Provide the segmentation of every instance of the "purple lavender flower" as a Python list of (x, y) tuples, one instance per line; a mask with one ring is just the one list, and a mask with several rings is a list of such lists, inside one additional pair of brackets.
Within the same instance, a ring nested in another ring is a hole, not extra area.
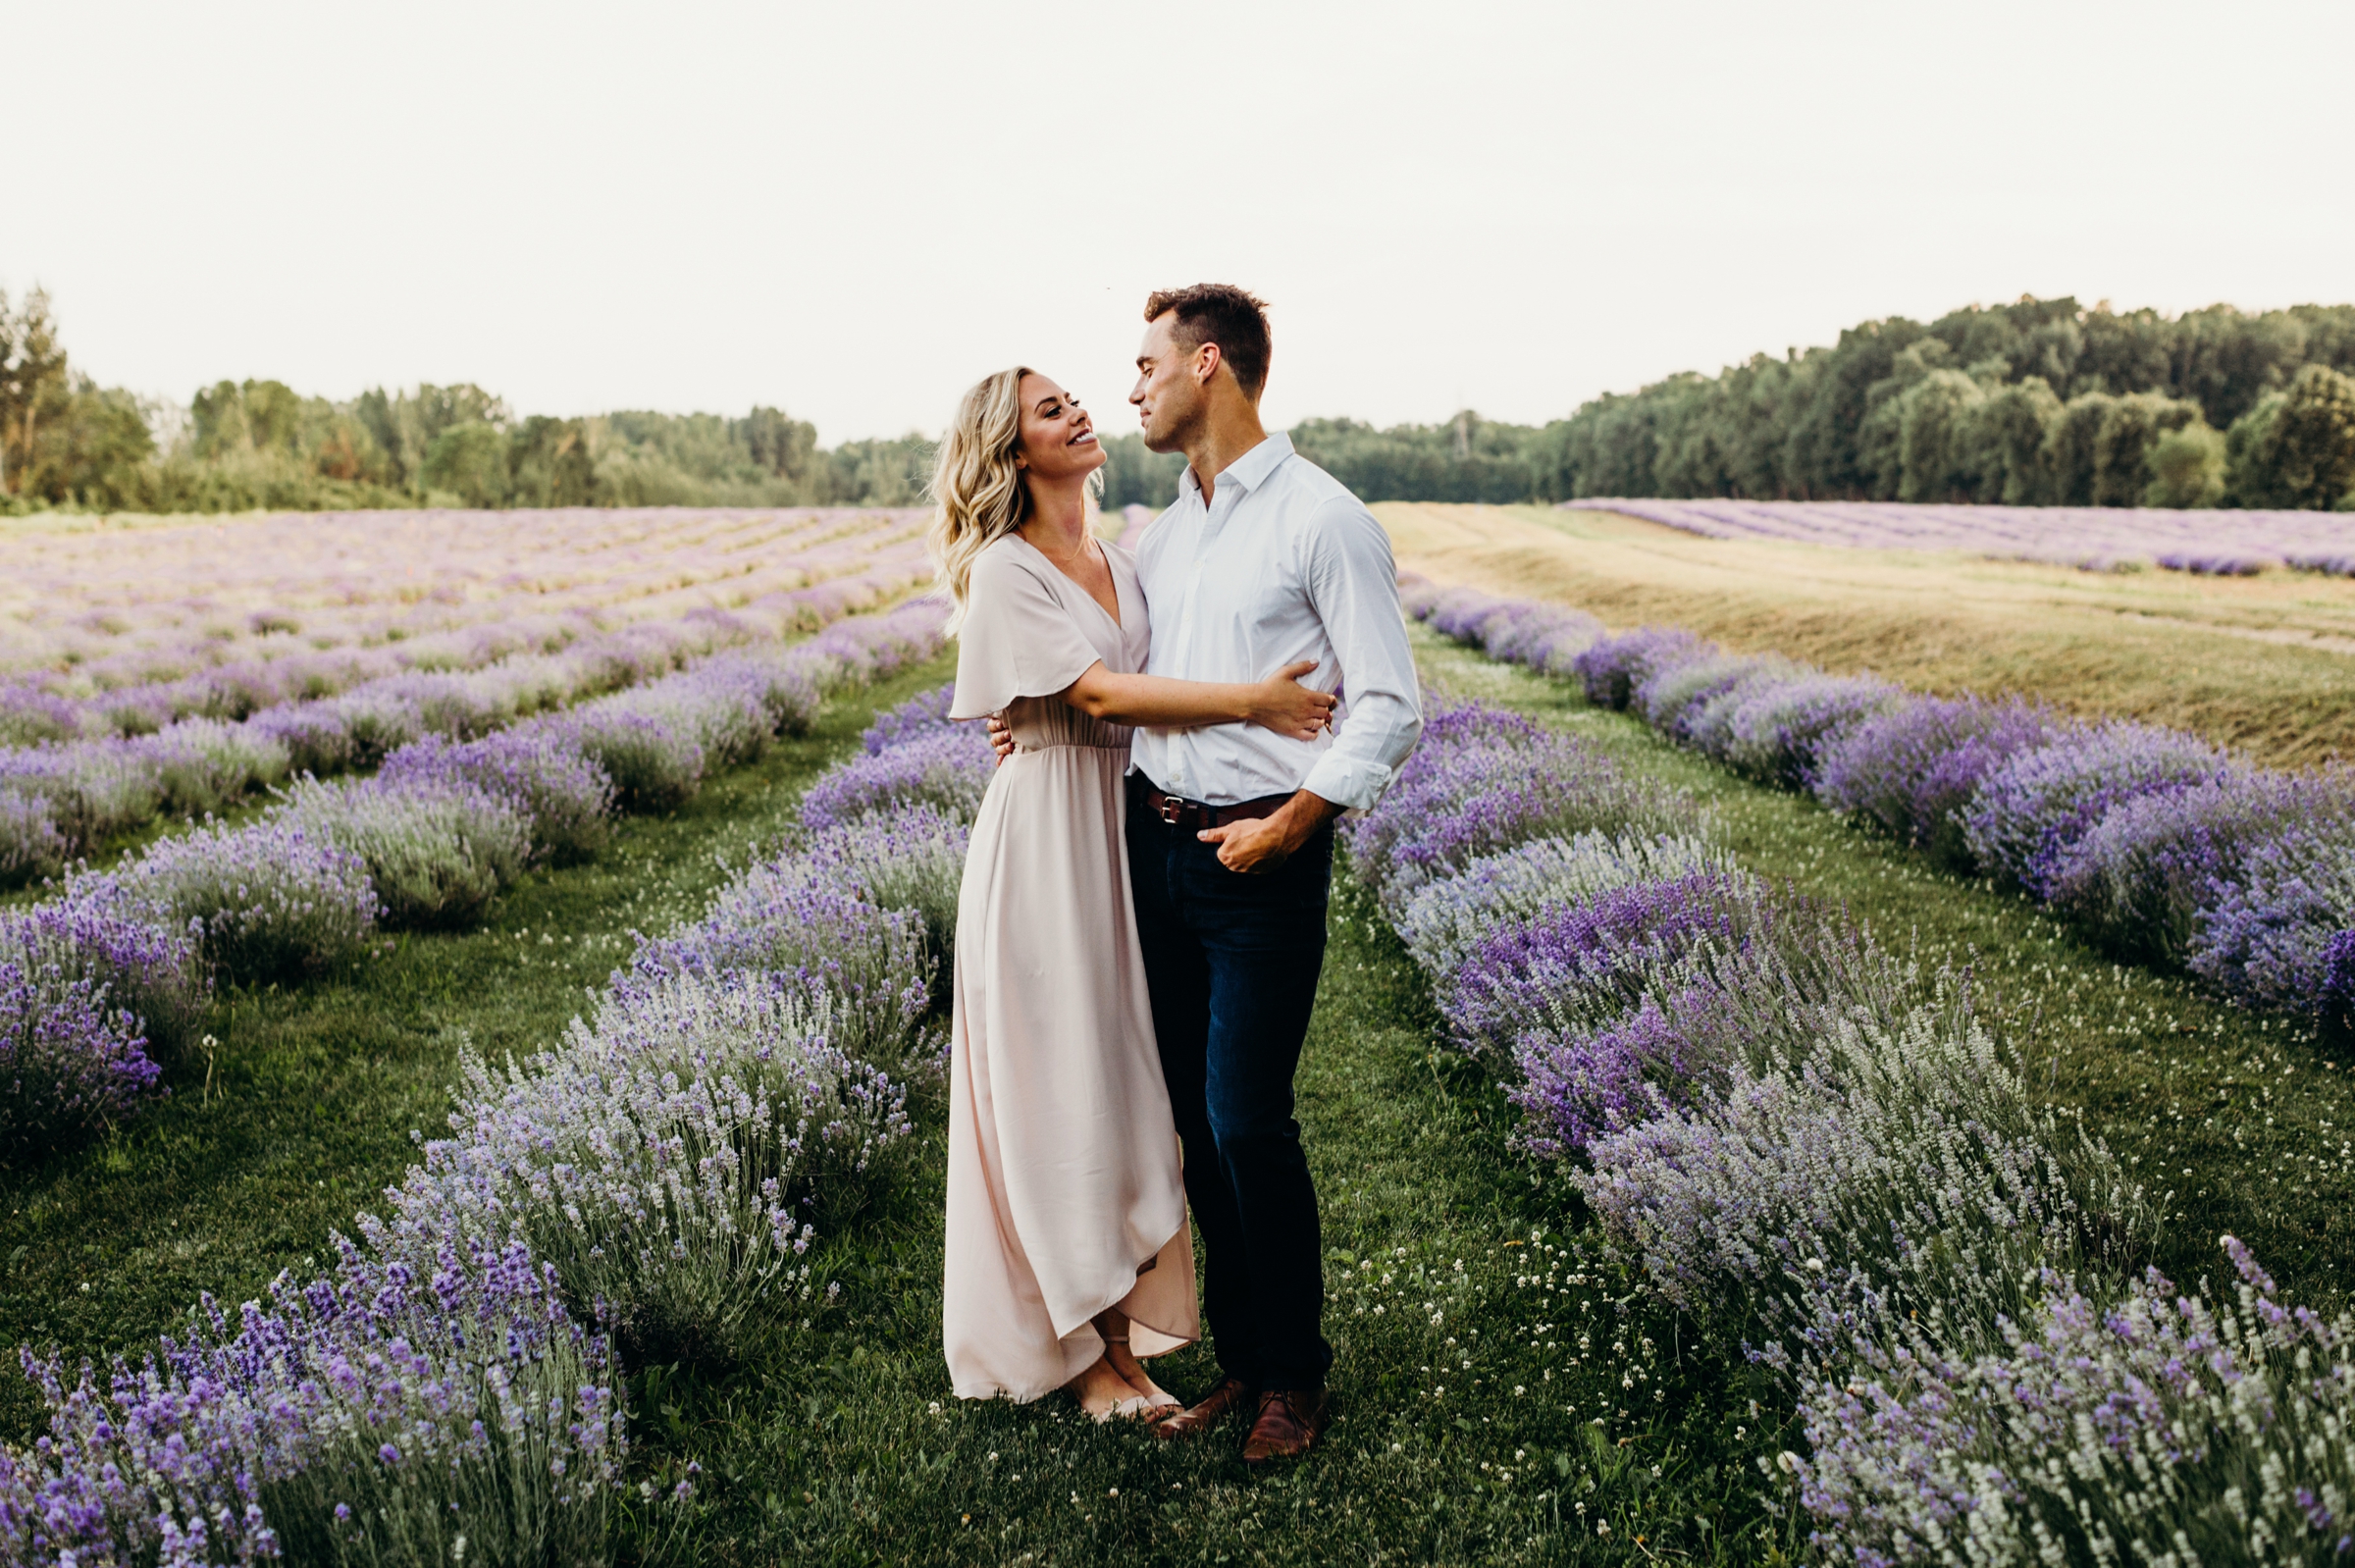
[(1591, 830), (1650, 836), (1694, 831), (1701, 813), (1681, 796), (1623, 772), (1594, 746), (1516, 714), (1476, 705), (1432, 714), (1419, 745), (1375, 810), (1344, 827), (1349, 854), (1394, 916), (1421, 884), (1458, 869), (1473, 860), (1540, 836), (1571, 836)]
[(834, 691), (875, 680), (935, 654), (945, 643), (946, 604), (935, 597), (911, 601), (883, 614), (834, 623), (803, 646), (811, 661), (809, 667), (821, 691)]
[(0, 887), (20, 886), (62, 870), (72, 848), (55, 820), (52, 805), (46, 798), (0, 791)]
[[(2255, 1539), (2278, 1561), (2330, 1561), (2346, 1553), (2355, 1466), (2334, 1435), (2355, 1415), (2345, 1365), (2355, 1324), (2278, 1304), (2276, 1287), (2234, 1237), (2222, 1239), (2239, 1277), (2234, 1300), (2214, 1303), (2151, 1271), (2117, 1284), (2044, 1270), (2026, 1309), (1995, 1326), (1984, 1344), (1953, 1343), (1922, 1323), (1892, 1322), (1853, 1364), (1807, 1380), (1801, 1406), (1811, 1454), (1798, 1464), (1802, 1503), (1815, 1519), (1817, 1547), (1858, 1564), (1938, 1560), (1943, 1544), (1966, 1539), (1976, 1562), (2134, 1560), (2222, 1561), (2246, 1557)], [(2161, 1548), (2119, 1552), (2125, 1542)]]
[(1668, 667), (1714, 654), (1715, 648), (1689, 631), (1675, 628), (1648, 626), (1603, 638), (1576, 656), (1573, 666), (1590, 701), (1612, 709), (1626, 709), (1636, 688)]
[(882, 910), (911, 912), (918, 917), (939, 972), (950, 972), (963, 870), (969, 840), (969, 826), (964, 818), (919, 802), (888, 813), (867, 812), (812, 833), (804, 850), (811, 866)]
[(2237, 878), (2215, 888), (2212, 905), (2196, 912), (2185, 967), (2229, 996), (2270, 1007), (2328, 1013), (2344, 991), (2344, 932), (2355, 926), (2355, 846), (2342, 817), (2289, 821), (2243, 852)]
[(2325, 1012), (2342, 1027), (2355, 1027), (2355, 926), (2341, 931), (2324, 945), (2318, 966), (2323, 975), (2322, 994)]
[(471, 742), (455, 743), (429, 737), (402, 747), (387, 758), (378, 777), (389, 786), (414, 780), (456, 779), (510, 800), (526, 816), (534, 849), (562, 862), (585, 858), (599, 851), (609, 838), (614, 792), (610, 779), (574, 743), (562, 719), (534, 719)]
[(153, 1049), (172, 1053), (190, 1043), (209, 996), (209, 981), (199, 958), (195, 936), (188, 928), (151, 921), (125, 913), (114, 901), (67, 896), (0, 914), (0, 962), (13, 963), (28, 973), (56, 973), (69, 982), (87, 982), (93, 996), (103, 992), (108, 1007), (129, 1012)]
[(342, 771), (355, 763), (359, 750), (342, 716), (328, 704), (309, 702), (271, 706), (253, 714), (246, 722), (247, 729), (286, 750), (292, 773), (324, 776)]
[(700, 788), (706, 765), (706, 751), (693, 733), (682, 724), (648, 712), (610, 706), (602, 700), (563, 716), (560, 735), (611, 779), (617, 800), (629, 810), (648, 812), (671, 810), (693, 798)]
[(629, 969), (614, 975), (615, 994), (625, 997), (679, 972), (714, 979), (741, 972), (794, 988), (821, 985), (835, 996), (829, 1039), (854, 1055), (909, 1076), (924, 1052), (911, 1043), (928, 1005), (931, 968), (921, 919), (913, 914), (883, 910), (852, 890), (828, 867), (790, 854), (747, 871), (716, 895), (706, 915), (660, 938), (643, 939)]
[(1439, 1012), (1457, 1042), (1475, 1055), (1510, 1056), (1525, 1035), (1545, 1035), (1559, 1028), (1565, 1003), (1590, 1013), (1598, 1006), (1613, 1014), (1635, 1007), (1662, 967), (1705, 941), (1737, 945), (1770, 915), (1754, 880), (1741, 873), (1703, 871), (1664, 882), (1624, 886), (1503, 929), (1480, 944), (1435, 991)]
[(2161, 551), (2154, 556), (2155, 562), (2163, 568), (2202, 575), (2237, 576), (2253, 576), (2284, 563), (2278, 555), (2243, 549), (2177, 549)]
[(219, 810), (255, 789), (281, 782), (288, 776), (288, 750), (257, 730), (211, 719), (190, 719), (148, 737), (125, 743), (155, 763), (167, 810), (193, 814)]
[(1813, 794), (1828, 808), (1871, 820), (1903, 841), (1956, 863), (1967, 858), (1960, 816), (1985, 778), (2014, 754), (2042, 743), (2058, 730), (2060, 721), (2050, 711), (2015, 699), (1997, 701), (1968, 697), (1958, 699), (1915, 698), (1858, 725), (1819, 753)]
[(903, 737), (883, 750), (855, 758), (825, 775), (805, 793), (801, 810), (803, 823), (813, 828), (835, 827), (863, 813), (895, 811), (925, 803), (968, 821), (977, 811), (996, 770), (996, 758), (980, 723), (964, 723), (953, 726), (910, 726)]
[(2290, 774), (2236, 768), (2215, 779), (2182, 788), (2158, 790), (2124, 801), (2111, 810), (2065, 854), (2049, 890), (2050, 902), (2099, 940), (2126, 956), (2174, 965), (2183, 963), (2199, 919), (2241, 887), (2250, 854), (2285, 832), (2309, 832), (2355, 844), (2355, 778), (2342, 768), (2312, 774)]
[(2222, 780), (2230, 770), (2227, 757), (2210, 744), (2182, 733), (2137, 723), (2117, 721), (2063, 729), (2040, 744), (2016, 752), (1987, 773), (1961, 815), (1963, 841), (1978, 865), (2019, 884), (2038, 899), (2049, 898), (2065, 874), (2069, 854), (2109, 811), (2137, 796)]
[(910, 1086), (829, 1040), (834, 1000), (821, 988), (776, 987), (756, 976), (675, 974), (608, 996), (591, 1025), (576, 1019), (557, 1048), (497, 1069), (468, 1054), (447, 1139), (435, 1141), (391, 1196), (392, 1218), (364, 1221), (363, 1234), (391, 1256), (451, 1228), (497, 1240), (521, 1234), (577, 1298), (594, 1299), (637, 1340), (730, 1351), (748, 1324), (791, 1311), (810, 1293), (810, 1269), (800, 1261), (816, 1232), (810, 1218), (846, 1219), (897, 1167), (914, 1131), (905, 1107)]
[(1963, 1334), (2016, 1311), (2039, 1267), (2092, 1267), (2122, 1239), (2148, 1238), (2154, 1218), (2142, 1194), (2100, 1144), (2036, 1105), (2012, 1059), (1964, 1008), (1927, 1003), (1888, 1019), (1839, 1008), (1813, 1010), (1814, 1027), (1735, 1055), (1709, 1092), (1628, 1119), (1586, 1143), (1592, 1170), (1570, 1172), (1616, 1245), (1641, 1264), (1650, 1287), (1665, 1299), (1742, 1335), (1754, 1359), (1786, 1378), (1840, 1371), (1879, 1328), (1919, 1318)]
[(85, 977), (72, 977), (56, 965), (0, 957), (0, 1149), (12, 1156), (39, 1152), (115, 1121), (158, 1089), (159, 1069), (146, 1053), (147, 1042), (133, 1014), (111, 1004), (104, 986)]
[(79, 739), (84, 732), (80, 707), (73, 703), (21, 678), (0, 687), (0, 745), (16, 747)]
[(1773, 655), (1740, 655), (1721, 653), (1663, 664), (1634, 687), (1627, 706), (1671, 739), (1710, 755), (1721, 756), (1723, 737), (1710, 718), (1764, 683), (1788, 679), (1806, 672), (1804, 667)]
[(819, 687), (809, 667), (811, 661), (797, 649), (781, 650), (762, 648), (718, 655), (698, 668), (711, 679), (732, 681), (760, 706), (770, 734), (806, 735), (818, 712), (822, 699)]
[[(252, 1562), (260, 1559), (457, 1561), (586, 1560), (604, 1555), (627, 1444), (606, 1344), (567, 1316), (553, 1275), (520, 1246), (496, 1247), (444, 1234), (411, 1258), (383, 1259), (340, 1237), (337, 1274), (304, 1285), (282, 1274), (264, 1303), (248, 1302), (234, 1322), (209, 1296), (183, 1335), (167, 1338), (137, 1365), (119, 1360), (104, 1387), (86, 1365), (71, 1384), (60, 1362), (24, 1358), (48, 1409), (48, 1433), (32, 1450), (9, 1455), (0, 1482), (0, 1546), (14, 1560)], [(383, 1454), (393, 1432), (407, 1450), (396, 1473)]]
[(861, 737), (864, 751), (870, 758), (908, 742), (935, 739), (939, 734), (956, 732), (957, 726), (948, 716), (956, 689), (953, 682), (919, 694), (877, 715)]
[(1633, 885), (1670, 881), (1706, 870), (1727, 868), (1724, 857), (1699, 838), (1615, 836), (1591, 831), (1568, 839), (1548, 835), (1468, 862), (1460, 872), (1425, 882), (1404, 902), (1394, 923), (1401, 941), (1435, 984), (1452, 975), (1472, 950), (1500, 929), (1587, 902), (1606, 892)]
[(771, 683), (765, 675), (739, 662), (716, 667), (701, 666), (600, 701), (586, 711), (607, 715), (627, 715), (652, 721), (673, 732), (694, 738), (706, 770), (755, 760), (766, 751), (774, 733), (765, 700)]
[(1818, 776), (1822, 757), (1855, 730), (1909, 700), (1904, 690), (1870, 675), (1839, 676), (1806, 670), (1742, 687), (1708, 722), (1701, 739), (1703, 748), (1751, 777), (1788, 788), (1811, 790)]
[(111, 872), (79, 875), (68, 885), (67, 898), (138, 922), (194, 932), (203, 961), (241, 984), (297, 978), (361, 956), (373, 934), (381, 906), (360, 856), (283, 818), (235, 828), (209, 821), (191, 833), (158, 842)]
[(307, 779), (289, 791), (271, 816), (359, 856), (380, 905), (380, 918), (394, 928), (448, 928), (468, 925), (479, 919), (492, 898), (519, 876), (531, 851), (529, 820), (511, 800), (455, 777), (385, 780), (381, 778), (326, 784)]
[(354, 765), (373, 765), (390, 753), (429, 732), (413, 699), (389, 690), (364, 687), (326, 701), (325, 706), (348, 737)]

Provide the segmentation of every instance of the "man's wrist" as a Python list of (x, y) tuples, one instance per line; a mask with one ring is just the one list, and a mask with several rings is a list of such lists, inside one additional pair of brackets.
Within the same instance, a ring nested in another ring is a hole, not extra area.
[(1300, 790), (1275, 814), (1282, 819), (1285, 852), (1289, 854), (1301, 848), (1317, 830), (1339, 813), (1340, 809), (1309, 791)]

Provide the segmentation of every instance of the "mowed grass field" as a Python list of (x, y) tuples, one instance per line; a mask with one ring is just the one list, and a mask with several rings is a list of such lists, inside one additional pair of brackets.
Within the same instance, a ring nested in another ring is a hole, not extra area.
[(1743, 653), (1780, 652), (1841, 673), (1868, 670), (1926, 692), (2028, 693), (2081, 713), (2136, 717), (2195, 731), (2279, 766), (2355, 756), (2355, 580), (2287, 572), (2225, 580), (2166, 571), (2103, 574), (2037, 564), (1987, 561), (1954, 553), (1842, 549), (1789, 543), (1714, 541), (1618, 514), (1551, 508), (1388, 503), (1374, 508), (1389, 531), (1400, 566), (1443, 583), (1573, 604), (1619, 628), (1653, 622), (1686, 626)]

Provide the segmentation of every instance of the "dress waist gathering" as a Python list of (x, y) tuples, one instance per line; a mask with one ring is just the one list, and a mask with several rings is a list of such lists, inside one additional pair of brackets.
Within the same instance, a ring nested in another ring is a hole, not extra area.
[(1024, 698), (1018, 699), (1006, 711), (1017, 753), (1027, 753), (1073, 749), (1128, 753), (1133, 732), (1131, 727), (1103, 720), (1081, 712), (1055, 698)]

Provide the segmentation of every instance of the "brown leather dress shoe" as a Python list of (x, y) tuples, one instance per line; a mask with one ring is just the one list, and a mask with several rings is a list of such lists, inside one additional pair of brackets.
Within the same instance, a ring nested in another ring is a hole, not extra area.
[(1259, 1396), (1257, 1417), (1244, 1443), (1243, 1457), (1247, 1464), (1260, 1465), (1275, 1459), (1296, 1457), (1306, 1453), (1322, 1436), (1328, 1421), (1328, 1400), (1324, 1390), (1267, 1390)]
[(1155, 1424), (1151, 1429), (1156, 1437), (1170, 1440), (1189, 1438), (1213, 1428), (1252, 1398), (1251, 1390), (1239, 1380), (1229, 1377), (1200, 1401)]

